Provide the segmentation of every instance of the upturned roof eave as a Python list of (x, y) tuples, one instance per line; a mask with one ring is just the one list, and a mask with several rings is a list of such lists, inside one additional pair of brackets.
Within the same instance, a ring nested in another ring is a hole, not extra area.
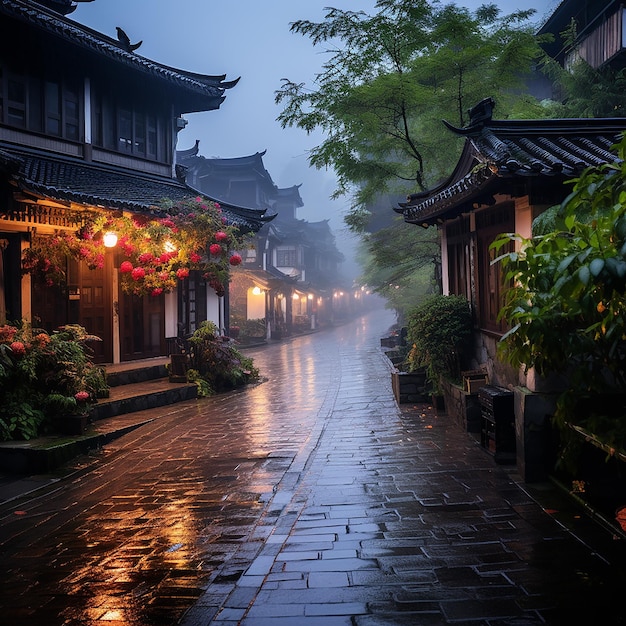
[(146, 58), (134, 52), (128, 52), (121, 47), (118, 41), (46, 8), (40, 5), (35, 5), (18, 0), (0, 0), (0, 13), (30, 24), (51, 35), (62, 39), (69, 44), (86, 50), (95, 51), (99, 56), (108, 58), (113, 62), (125, 66), (163, 81), (174, 84), (197, 97), (202, 96), (206, 101), (203, 106), (195, 102), (187, 112), (196, 112), (218, 108), (223, 100), (225, 90), (233, 87), (240, 80), (225, 81), (225, 75), (205, 75), (174, 68)]
[(458, 128), (443, 122), (450, 131), (466, 138), (463, 150), (452, 174), (446, 179), (429, 190), (409, 195), (406, 203), (401, 203), (393, 210), (403, 215), (406, 222), (426, 226), (438, 223), (472, 209), (475, 204), (490, 204), (497, 193), (519, 194), (520, 182), (524, 188), (531, 179), (544, 183), (562, 182), (580, 175), (585, 168), (619, 160), (613, 149), (626, 129), (626, 118), (617, 118), (522, 120), (493, 120), (491, 114), (494, 103), (492, 99), (485, 99), (470, 111), (471, 121), (466, 128)]
[[(123, 210), (139, 213), (163, 214), (158, 202), (166, 198), (176, 201), (195, 196), (199, 196), (220, 204), (228, 222), (251, 232), (256, 232), (266, 223), (271, 221), (277, 216), (267, 213), (268, 209), (252, 209), (222, 202), (178, 180), (123, 170), (110, 166), (87, 164), (74, 159), (42, 154), (34, 150), (23, 151), (0, 148), (0, 165), (14, 186), (24, 192), (43, 199), (104, 209)], [(48, 171), (63, 166), (66, 183), (61, 176), (54, 185), (50, 180), (36, 178), (38, 172)], [(87, 179), (88, 184), (82, 188), (70, 181)], [(123, 189), (126, 197), (113, 193), (111, 189)], [(27, 164), (28, 158), (35, 164), (31, 168)]]
[(494, 188), (498, 178), (486, 165), (476, 169), (457, 181), (452, 185), (443, 187), (438, 193), (431, 195), (418, 203), (411, 202), (401, 203), (393, 210), (403, 215), (405, 223), (427, 226), (439, 223), (444, 219), (450, 219), (457, 216), (465, 210), (467, 206), (483, 198), (492, 196), (496, 192)]

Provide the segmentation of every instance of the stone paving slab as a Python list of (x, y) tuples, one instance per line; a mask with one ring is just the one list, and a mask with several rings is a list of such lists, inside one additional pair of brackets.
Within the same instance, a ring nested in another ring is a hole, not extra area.
[[(368, 389), (355, 384), (340, 388), (335, 408), (303, 475), (297, 493), (304, 504), (279, 552), (271, 552), (274, 565), (263, 581), (254, 600), (237, 619), (237, 624), (256, 626), (267, 624), (315, 624), (312, 616), (322, 614), (344, 624), (334, 607), (344, 607), (352, 625), (403, 624), (521, 624), (565, 623), (582, 618), (626, 623), (626, 615), (617, 591), (626, 579), (618, 558), (614, 566), (557, 522), (520, 481), (513, 468), (498, 467), (472, 436), (458, 431), (450, 421), (427, 404), (399, 408), (394, 404), (363, 399)], [(228, 624), (232, 616), (218, 610), (207, 624)], [(589, 533), (588, 520), (574, 511), (570, 520)], [(194, 610), (188, 616), (190, 625), (199, 613)], [(245, 572), (237, 584), (244, 584), (249, 572)], [(609, 538), (599, 541), (610, 548)]]
[(228, 626), (303, 625), (344, 626), (437, 625), (510, 626), (581, 623), (626, 624), (623, 595), (626, 584), (624, 547), (568, 501), (552, 485), (522, 486), (513, 467), (498, 466), (473, 437), (427, 404), (397, 406), (393, 399), (389, 370), (378, 341), (393, 320), (384, 310), (337, 329), (250, 351), (268, 381), (240, 393), (182, 404), (119, 438), (42, 489), (0, 503), (0, 555), (5, 573), (0, 590), (0, 610), (6, 623), (24, 626), (99, 625)]

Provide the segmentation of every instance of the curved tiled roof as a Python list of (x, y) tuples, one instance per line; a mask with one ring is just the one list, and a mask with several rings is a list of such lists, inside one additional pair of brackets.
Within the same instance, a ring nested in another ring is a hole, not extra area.
[(271, 177), (265, 168), (263, 161), (266, 151), (259, 152), (249, 155), (225, 158), (219, 157), (204, 157), (199, 154), (199, 140), (196, 140), (195, 145), (191, 148), (176, 151), (176, 161), (184, 165), (190, 162), (196, 162), (214, 170), (220, 170), (233, 171), (234, 169), (254, 171), (262, 178), (271, 179)]
[(394, 210), (403, 214), (406, 222), (428, 224), (454, 217), (470, 203), (499, 192), (506, 193), (516, 183), (532, 179), (545, 181), (551, 179), (558, 185), (581, 174), (585, 168), (617, 161), (617, 157), (612, 148), (626, 129), (626, 118), (597, 119), (491, 120), (493, 101), (488, 98), (472, 110), (470, 126), (460, 129), (444, 122), (449, 130), (467, 138), (464, 148), (453, 174), (440, 184), (428, 191), (412, 194)]
[(282, 201), (287, 201), (291, 203), (296, 207), (299, 208), (304, 206), (304, 203), (300, 194), (299, 191), (301, 184), (285, 188), (276, 188), (276, 198)]
[(36, 3), (17, 0), (0, 0), (0, 14), (28, 23), (38, 29), (59, 37), (81, 48), (95, 51), (100, 57), (108, 57), (112, 62), (120, 64), (174, 84), (190, 92), (211, 99), (212, 107), (217, 108), (224, 99), (224, 91), (234, 86), (239, 79), (225, 82), (225, 75), (213, 76), (184, 71), (161, 64), (124, 49), (117, 40), (104, 35), (77, 23)]
[[(7, 171), (11, 179), (22, 191), (52, 200), (111, 209), (158, 214), (160, 201), (166, 198), (176, 201), (200, 195), (216, 201), (205, 194), (175, 179), (133, 172), (99, 164), (90, 164), (81, 160), (54, 156), (30, 150), (0, 147), (0, 166)], [(231, 224), (239, 226), (243, 230), (256, 232), (267, 222), (273, 219), (273, 215), (267, 216), (265, 210), (255, 210), (238, 207), (219, 201), (225, 216)]]
[(195, 170), (197, 176), (202, 176), (208, 192), (211, 193), (216, 182), (230, 179), (235, 176), (248, 178), (255, 181), (268, 197), (273, 198), (277, 193), (277, 188), (263, 162), (265, 151), (243, 156), (226, 158), (213, 157), (209, 158), (199, 155), (199, 141), (197, 140), (194, 147), (176, 152), (176, 162), (188, 170)]

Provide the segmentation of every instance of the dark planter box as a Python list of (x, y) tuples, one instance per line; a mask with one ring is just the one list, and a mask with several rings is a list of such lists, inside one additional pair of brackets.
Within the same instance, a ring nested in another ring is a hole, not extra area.
[(443, 393), (445, 410), (448, 415), (453, 418), (462, 429), (470, 433), (481, 433), (481, 409), (477, 394), (467, 392), (460, 386), (441, 379), (440, 384)]
[(84, 434), (89, 423), (89, 414), (77, 414), (75, 415), (68, 415), (56, 417), (54, 420), (55, 428), (60, 434), (69, 435), (80, 435)]
[(397, 404), (416, 402), (421, 402), (428, 401), (429, 395), (426, 391), (427, 379), (425, 371), (410, 372), (392, 371), (392, 387)]
[(396, 347), (398, 344), (398, 337), (394, 336), (389, 337), (381, 338), (380, 341), (381, 347), (385, 347), (392, 348)]
[(173, 354), (170, 356), (171, 362), (169, 380), (171, 382), (187, 382), (187, 372), (189, 368), (189, 356), (186, 354)]

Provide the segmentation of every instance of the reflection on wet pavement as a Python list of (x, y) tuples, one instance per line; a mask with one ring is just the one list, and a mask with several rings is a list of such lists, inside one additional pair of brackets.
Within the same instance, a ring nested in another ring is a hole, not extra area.
[(242, 624), (256, 626), (291, 624), (372, 626), (386, 624), (560, 624), (589, 619), (624, 623), (621, 594), (625, 582), (623, 570), (608, 564), (554, 522), (470, 436), (426, 405), (398, 407), (393, 399), (387, 366), (381, 355), (379, 339), (394, 321), (389, 311), (379, 311), (343, 326), (250, 351), (267, 381), (244, 391), (169, 407), (163, 417), (111, 443), (94, 457), (77, 463), (72, 474), (45, 493), (0, 507), (0, 553), (4, 573), (0, 596), (3, 623), (30, 626), (66, 624), (149, 625)]

